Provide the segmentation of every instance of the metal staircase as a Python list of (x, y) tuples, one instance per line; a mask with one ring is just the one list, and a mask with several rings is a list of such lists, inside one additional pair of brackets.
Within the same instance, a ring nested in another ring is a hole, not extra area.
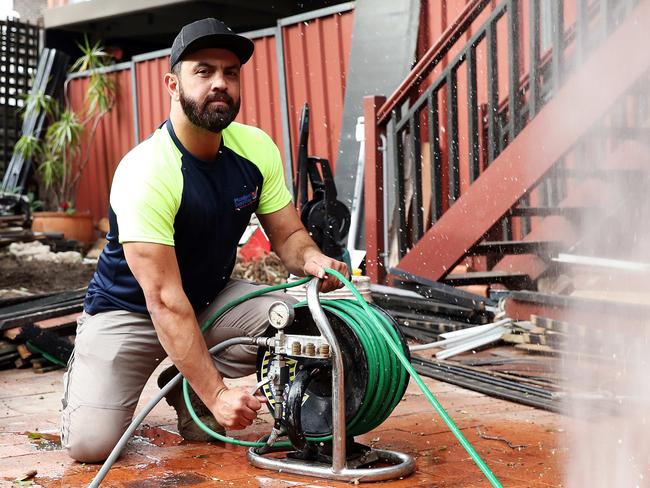
[[(392, 97), (366, 97), (366, 268), (373, 281), (382, 282), (404, 274), (455, 285), (500, 283), (510, 288), (534, 288), (536, 281), (554, 265), (552, 259), (562, 252), (573, 251), (593, 245), (582, 229), (584, 222), (605, 226), (614, 221), (623, 221), (635, 204), (619, 196), (632, 188), (642, 189), (649, 179), (645, 161), (650, 153), (650, 51), (646, 50), (650, 36), (646, 26), (650, 18), (650, 0), (502, 1), (493, 6), (490, 2), (474, 0), (426, 55)], [(461, 262), (472, 268), (472, 273), (451, 273)]]

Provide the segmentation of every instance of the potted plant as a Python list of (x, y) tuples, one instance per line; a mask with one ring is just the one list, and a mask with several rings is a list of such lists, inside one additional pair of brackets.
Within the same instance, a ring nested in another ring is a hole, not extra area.
[(33, 91), (26, 97), (23, 114), (37, 110), (46, 114), (45, 130), (40, 134), (25, 134), (17, 142), (14, 150), (19, 153), (27, 160), (31, 159), (34, 163), (39, 195), (45, 211), (34, 213), (33, 230), (63, 232), (65, 237), (87, 244), (94, 241), (94, 229), (90, 214), (79, 214), (75, 209), (75, 199), (80, 179), (89, 161), (91, 153), (90, 149), (100, 121), (113, 107), (115, 96), (115, 84), (113, 79), (100, 70), (112, 63), (112, 58), (99, 43), (91, 44), (86, 36), (83, 44), (78, 44), (82, 54), (71, 67), (70, 72), (90, 71), (83, 107), (74, 111), (67, 96), (67, 81), (62, 101), (41, 91)]

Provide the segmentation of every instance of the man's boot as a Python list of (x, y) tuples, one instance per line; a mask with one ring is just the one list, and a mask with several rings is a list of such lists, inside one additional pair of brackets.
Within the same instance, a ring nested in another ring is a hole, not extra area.
[[(168, 404), (176, 410), (177, 416), (177, 425), (179, 433), (183, 438), (187, 440), (208, 442), (216, 439), (202, 430), (191, 417), (184, 400), (182, 392), (182, 385), (180, 382), (165, 397)], [(210, 411), (194, 392), (190, 387), (189, 394), (191, 404), (197, 416), (204, 424), (212, 430), (221, 434), (225, 434), (225, 430), (216, 420)], [(179, 373), (175, 366), (171, 366), (163, 371), (158, 378), (157, 383), (161, 389)]]

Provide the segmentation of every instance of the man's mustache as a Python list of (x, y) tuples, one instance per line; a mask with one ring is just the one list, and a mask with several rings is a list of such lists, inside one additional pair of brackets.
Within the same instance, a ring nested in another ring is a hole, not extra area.
[(234, 101), (232, 97), (225, 93), (215, 93), (217, 94), (210, 95), (206, 98), (204, 106), (206, 106), (210, 103), (215, 102), (222, 102), (226, 103), (230, 107), (234, 106)]

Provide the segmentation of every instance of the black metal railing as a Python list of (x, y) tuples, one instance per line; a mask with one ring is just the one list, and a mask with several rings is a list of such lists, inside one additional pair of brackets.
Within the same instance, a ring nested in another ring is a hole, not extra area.
[[(556, 0), (546, 3), (539, 0), (529, 0), (528, 19), (522, 19), (521, 0), (505, 0), (496, 6), (485, 21), (426, 89), (421, 86), (414, 86), (392, 110), (386, 126), (388, 146), (386, 165), (394, 169), (397, 185), (384, 184), (388, 192), (394, 191), (398, 233), (399, 258), (404, 255), (461, 195), (461, 152), (466, 155), (470, 185), (535, 116), (560, 87), (568, 72), (583, 61), (589, 52), (627, 16), (638, 0), (577, 0), (575, 21), (567, 28), (563, 0)], [(548, 205), (557, 205), (567, 190), (561, 160), (536, 186)], [(499, 223), (505, 240), (513, 239), (511, 215)], [(523, 216), (520, 228), (525, 234), (530, 228), (530, 216)], [(527, 48), (529, 61), (528, 72), (522, 77), (524, 53)], [(525, 20), (528, 26), (528, 39), (523, 39), (519, 29)], [(423, 161), (423, 142), (430, 144), (428, 161)], [(461, 75), (465, 86), (463, 94), (458, 88)], [(423, 173), (429, 174), (429, 181), (423, 182)], [(459, 104), (460, 97), (466, 97), (466, 104)], [(462, 128), (458, 120), (462, 118), (465, 122)], [(527, 206), (527, 198), (519, 203)]]

